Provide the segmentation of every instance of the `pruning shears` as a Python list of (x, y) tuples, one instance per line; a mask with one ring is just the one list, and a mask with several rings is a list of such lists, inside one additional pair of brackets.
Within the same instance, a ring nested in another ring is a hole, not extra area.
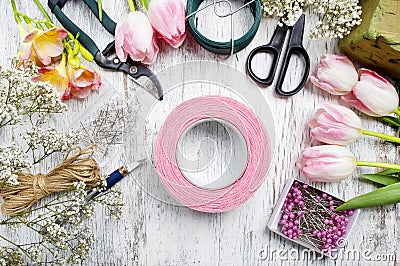
[[(128, 57), (126, 62), (121, 62), (115, 52), (115, 45), (114, 41), (108, 44), (102, 52), (93, 40), (66, 16), (62, 10), (63, 7), (68, 0), (48, 0), (48, 5), (52, 12), (65, 29), (78, 38), (78, 40), (89, 52), (93, 57), (97, 65), (103, 68), (124, 72), (134, 79), (144, 76), (148, 77), (153, 82), (157, 89), (159, 101), (163, 99), (163, 92), (162, 87), (158, 79), (150, 69), (138, 62), (132, 60)], [(102, 25), (110, 34), (115, 35), (116, 23), (102, 10), (102, 19), (99, 19), (99, 9), (96, 0), (83, 0), (83, 1), (95, 15)]]

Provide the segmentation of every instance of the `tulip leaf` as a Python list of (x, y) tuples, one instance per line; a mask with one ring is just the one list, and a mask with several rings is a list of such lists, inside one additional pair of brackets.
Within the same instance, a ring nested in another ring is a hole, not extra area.
[(369, 207), (393, 204), (400, 202), (400, 183), (394, 183), (396, 184), (389, 185), (368, 193), (351, 199), (347, 201), (335, 209), (338, 211), (349, 209), (353, 209)]
[(392, 169), (386, 169), (386, 170), (379, 172), (376, 174), (385, 175), (391, 175), (395, 174), (400, 173), (400, 170)]
[(388, 124), (392, 126), (399, 127), (400, 127), (400, 118), (398, 118), (390, 116), (385, 116), (380, 118), (382, 119), (382, 120)]
[(360, 176), (366, 179), (382, 185), (387, 186), (396, 183), (400, 182), (400, 179), (397, 177), (388, 175), (376, 174), (361, 174)]

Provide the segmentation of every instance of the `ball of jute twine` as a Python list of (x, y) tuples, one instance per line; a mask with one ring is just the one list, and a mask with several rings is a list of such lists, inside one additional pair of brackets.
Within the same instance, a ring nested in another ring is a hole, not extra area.
[[(10, 216), (14, 216), (22, 213), (43, 197), (50, 194), (58, 192), (70, 190), (75, 182), (84, 181), (87, 185), (94, 186), (102, 179), (98, 163), (92, 157), (98, 145), (92, 145), (86, 148), (74, 147), (69, 150), (65, 156), (64, 161), (46, 174), (39, 173), (35, 175), (28, 173), (17, 173), (19, 185), (15, 186), (7, 186), (0, 189), (0, 196), (3, 200), (1, 207), (1, 212), (6, 215)], [(75, 154), (70, 154), (76, 150)]]

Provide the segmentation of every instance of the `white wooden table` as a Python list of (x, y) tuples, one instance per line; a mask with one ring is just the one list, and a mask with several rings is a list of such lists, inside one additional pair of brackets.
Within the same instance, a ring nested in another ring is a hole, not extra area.
[[(306, 88), (295, 96), (287, 98), (277, 98), (272, 87), (260, 90), (271, 108), (275, 121), (278, 145), (275, 158), (265, 181), (253, 198), (240, 207), (227, 213), (215, 214), (202, 213), (162, 202), (147, 193), (131, 179), (124, 180), (119, 186), (122, 190), (125, 203), (123, 218), (118, 222), (106, 217), (103, 211), (98, 210), (93, 228), (98, 240), (84, 265), (295, 265), (300, 264), (321, 265), (394, 265), (394, 261), (387, 262), (369, 261), (363, 254), (372, 259), (389, 255), (400, 257), (399, 244), (399, 207), (394, 205), (367, 209), (362, 212), (348, 242), (347, 249), (357, 250), (361, 255), (360, 259), (339, 260), (335, 262), (329, 259), (316, 260), (299, 258), (294, 261), (285, 251), (301, 253), (304, 248), (280, 237), (268, 230), (266, 226), (274, 205), (288, 177), (299, 177), (300, 173), (295, 164), (302, 149), (312, 144), (307, 126), (307, 122), (313, 114), (319, 102), (326, 100), (336, 102), (340, 99), (331, 96), (307, 83)], [(268, 42), (276, 25), (275, 20), (263, 18), (258, 32), (254, 40), (246, 49), (231, 57), (216, 55), (201, 48), (189, 34), (183, 46), (176, 50), (160, 42), (160, 53), (158, 59), (150, 68), (156, 72), (176, 64), (192, 60), (207, 60), (221, 62), (244, 72), (246, 56), (255, 47)], [(0, 18), (0, 63), (4, 65), (8, 64), (7, 58), (18, 53), (19, 32), (13, 18), (10, 1), (0, 0), (1, 13)], [(396, 147), (368, 137), (362, 137), (349, 147), (361, 160), (398, 162), (398, 151)], [(66, 6), (66, 10), (77, 23), (92, 36), (96, 36), (96, 42), (104, 46), (113, 39), (100, 25), (80, 1), (70, 1)], [(343, 199), (348, 199), (375, 189), (372, 184), (362, 181), (358, 174), (374, 171), (369, 169), (359, 169), (352, 177), (338, 183), (326, 184), (315, 184), (315, 186)], [(307, 14), (306, 29), (304, 44), (309, 53), (313, 71), (323, 53), (338, 53), (336, 40), (309, 40), (307, 35), (313, 21), (312, 14)], [(118, 88), (131, 88), (134, 84), (123, 74), (98, 69), (104, 79)], [(129, 11), (126, 1), (103, 1), (103, 6), (111, 17), (120, 18)], [(227, 27), (221, 29), (218, 25), (230, 23), (220, 23), (217, 18), (207, 20), (207, 25), (200, 24), (206, 32), (212, 32), (217, 36), (226, 36)], [(375, 120), (362, 116), (365, 129), (393, 134), (395, 133)], [(40, 14), (32, 1), (16, 1), (21, 12), (40, 18)], [(237, 14), (235, 25), (249, 25), (249, 19)], [(275, 256), (262, 260), (259, 255), (262, 249), (271, 252), (275, 250)], [(299, 74), (295, 66), (290, 66), (291, 79)], [(259, 59), (255, 66), (261, 71), (266, 63)], [(140, 174), (146, 176), (145, 167)], [(46, 6), (46, 1), (40, 1)]]

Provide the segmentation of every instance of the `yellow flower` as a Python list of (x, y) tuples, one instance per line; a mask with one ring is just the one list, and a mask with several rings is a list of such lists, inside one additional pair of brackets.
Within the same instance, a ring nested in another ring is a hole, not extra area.
[(20, 36), (20, 42), (22, 46), (22, 49), (19, 51), (19, 55), (20, 57), (22, 53), (26, 50), (28, 45), (30, 45), (31, 44), (24, 43), (24, 40), (28, 34), (28, 33), (22, 24), (23, 23), (18, 23), (19, 30)]
[(66, 53), (62, 53), (62, 58), (58, 66), (54, 68), (50, 67), (43, 67), (39, 69), (40, 75), (33, 78), (32, 80), (38, 82), (48, 82), (59, 90), (62, 96), (62, 100), (68, 100), (73, 97), (80, 98), (84, 98), (88, 96), (90, 92), (98, 89), (101, 85), (101, 78), (98, 73), (94, 70), (87, 67), (82, 64), (75, 68), (71, 64), (67, 63), (66, 57), (67, 59)]
[[(63, 43), (62, 41), (67, 37), (67, 32), (64, 28), (55, 27), (45, 31), (35, 28), (28, 34), (24, 37), (22, 44), (22, 48), (19, 54), (20, 59), (25, 60), (31, 60), (38, 63), (39, 62), (46, 66), (50, 64), (53, 57), (61, 55), (64, 49)], [(23, 37), (25, 29), (20, 25), (20, 33)]]
[(68, 89), (68, 79), (66, 67), (66, 58), (65, 54), (62, 54), (62, 58), (58, 66), (54, 68), (50, 67), (43, 67), (39, 69), (39, 71), (40, 75), (33, 78), (32, 79), (33, 81), (48, 82), (59, 90), (62, 95), (64, 95)]

